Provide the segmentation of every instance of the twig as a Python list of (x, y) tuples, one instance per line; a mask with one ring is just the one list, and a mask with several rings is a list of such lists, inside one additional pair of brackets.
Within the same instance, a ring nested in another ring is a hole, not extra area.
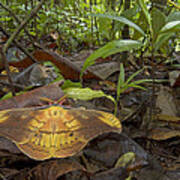
[[(32, 61), (36, 63), (38, 61), (25, 49), (14, 39), (13, 41), (17, 47), (27, 55)], [(21, 24), (22, 20), (19, 19), (13, 12), (13, 11), (6, 6), (1, 3), (0, 2), (0, 6), (5, 9), (5, 10), (9, 12), (9, 13), (17, 22), (17, 23)], [(30, 39), (31, 43), (34, 44), (34, 43), (31, 36), (25, 26), (24, 29), (24, 30), (27, 35)], [(1, 27), (0, 26), (0, 30), (9, 38), (9, 34)]]
[(45, 1), (46, 0), (42, 0), (31, 12), (29, 16), (21, 23), (19, 27), (17, 27), (17, 28), (14, 32), (10, 37), (3, 48), (3, 52), (6, 52), (8, 48), (12, 42), (20, 32), (26, 25), (32, 17), (36, 15), (37, 13), (38, 12)]
[[(21, 46), (19, 42), (14, 39), (13, 41), (16, 46), (23, 52), (24, 52), (24, 54), (28, 56), (32, 61), (36, 63), (37, 61), (26, 49)], [(0, 31), (4, 32), (2, 33), (5, 34), (8, 38), (9, 36), (9, 34), (1, 27), (0, 26)]]
[[(19, 88), (23, 90), (25, 89), (25, 86), (18, 84), (13, 82), (13, 86), (17, 88)], [(0, 81), (0, 85), (1, 84), (5, 86), (11, 87), (11, 83), (10, 85), (9, 83)]]
[[(8, 13), (9, 11), (9, 13), (17, 22), (17, 23), (21, 24), (22, 20), (19, 19), (13, 12), (13, 11), (6, 6), (1, 3), (0, 2), (0, 6), (6, 10)], [(26, 28), (25, 26), (24, 29), (24, 30), (27, 35), (30, 39), (32, 42), (32, 38), (30, 34), (29, 34), (27, 29)]]
[(172, 5), (176, 8), (180, 10), (180, 6), (177, 5), (177, 4), (170, 0), (168, 0), (168, 3)]
[(15, 89), (13, 85), (13, 80), (12, 82), (11, 74), (9, 69), (9, 65), (6, 58), (4, 51), (3, 53), (3, 48), (0, 48), (0, 52), (2, 60), (3, 64), (4, 62), (5, 69), (7, 73), (9, 84), (11, 85), (10, 88), (13, 96), (15, 96)]

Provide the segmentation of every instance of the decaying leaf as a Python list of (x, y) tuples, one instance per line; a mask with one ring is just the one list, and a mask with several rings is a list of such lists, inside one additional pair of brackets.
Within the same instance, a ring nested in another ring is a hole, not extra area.
[(93, 66), (88, 67), (88, 69), (89, 71), (94, 73), (97, 77), (100, 77), (100, 79), (104, 80), (108, 78), (109, 76), (118, 71), (119, 71), (119, 64), (116, 62), (109, 62), (107, 63), (97, 64)]
[(170, 72), (169, 73), (169, 78), (170, 84), (172, 87), (180, 84), (180, 71), (172, 71)]
[(64, 94), (60, 87), (63, 83), (63, 81), (61, 80), (51, 84), (41, 87), (37, 88), (32, 90), (8, 99), (1, 100), (0, 103), (0, 110), (3, 110), (9, 108), (20, 108), (25, 107), (38, 106), (43, 104), (44, 102), (43, 100), (42, 102), (42, 97), (45, 98), (51, 99), (53, 101), (59, 100), (60, 98), (64, 96)]
[(180, 132), (179, 130), (175, 130), (164, 128), (156, 128), (158, 129), (153, 129), (149, 132), (148, 137), (149, 139), (158, 140), (165, 140), (175, 137), (179, 136), (180, 138)]
[(62, 107), (55, 105), (51, 106), (40, 107), (30, 108), (17, 108), (6, 110), (0, 111), (0, 135), (6, 137), (14, 142), (20, 150), (30, 157), (34, 159), (41, 160), (47, 159), (53, 157), (62, 158), (66, 157), (71, 156), (79, 152), (90, 140), (99, 135), (105, 133), (110, 132), (114, 132), (121, 133), (121, 124), (119, 120), (113, 115), (105, 112), (92, 110), (72, 109), (65, 109)]
[(162, 121), (175, 123), (179, 123), (180, 121), (180, 117), (175, 116), (171, 116), (162, 114), (157, 114), (156, 117), (157, 119)]
[(129, 152), (125, 154), (120, 157), (117, 162), (116, 161), (115, 167), (125, 167), (129, 164), (131, 163), (129, 162), (135, 161), (135, 153), (133, 152)]
[(172, 93), (171, 89), (167, 88), (169, 87), (161, 86), (161, 88), (158, 94), (156, 102), (156, 108), (160, 109), (161, 110), (161, 114), (172, 116), (176, 116), (178, 114), (178, 110), (177, 110), (174, 98), (172, 94)]
[[(83, 170), (85, 171), (83, 167), (77, 162), (67, 159), (63, 159), (59, 160), (52, 160), (48, 162), (42, 163), (37, 166), (30, 171), (29, 174), (29, 175), (33, 174), (34, 175), (33, 178), (40, 179), (59, 179), (57, 178), (63, 175), (64, 174), (68, 174), (66, 173), (79, 170)], [(28, 177), (24, 178), (27, 179), (27, 178)]]

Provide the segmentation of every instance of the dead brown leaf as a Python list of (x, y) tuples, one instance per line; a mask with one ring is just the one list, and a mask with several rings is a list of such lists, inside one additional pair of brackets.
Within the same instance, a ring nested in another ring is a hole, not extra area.
[(178, 114), (178, 110), (177, 110), (174, 98), (172, 94), (172, 92), (170, 88), (163, 86), (161, 86), (160, 90), (157, 97), (156, 104), (156, 108), (160, 109), (161, 112), (159, 113), (162, 114), (172, 116), (176, 116)]
[[(82, 165), (75, 161), (66, 159), (61, 159), (63, 160), (53, 160), (46, 162), (42, 163), (35, 167), (31, 170), (29, 171), (28, 176), (32, 178), (39, 179), (47, 179), (52, 180), (56, 179), (64, 174), (68, 173), (69, 172), (80, 170), (85, 171), (85, 170)], [(25, 178), (27, 178), (26, 176)]]
[(175, 137), (180, 136), (180, 131), (178, 130), (173, 130), (166, 128), (155, 128), (157, 129), (153, 129), (148, 133), (148, 137), (149, 139), (158, 140), (165, 140)]
[(9, 99), (0, 101), (0, 110), (8, 109), (13, 108), (17, 108), (35, 106), (43, 105), (46, 103), (40, 99), (42, 98), (40, 97), (44, 97), (50, 99), (54, 101), (59, 100), (62, 96), (63, 98), (64, 94), (60, 87), (60, 84), (61, 86), (63, 82), (61, 81), (59, 81), (52, 84), (35, 89), (31, 91), (29, 91), (21, 95), (13, 97)]

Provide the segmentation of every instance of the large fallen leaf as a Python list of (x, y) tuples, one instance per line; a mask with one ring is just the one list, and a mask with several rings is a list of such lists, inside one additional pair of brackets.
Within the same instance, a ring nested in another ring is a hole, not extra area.
[(52, 105), (52, 106), (29, 108), (18, 108), (0, 111), (0, 135), (6, 137), (14, 142), (20, 150), (33, 159), (42, 160), (54, 157), (59, 158), (64, 158), (78, 153), (81, 149), (85, 147), (88, 142), (95, 137), (101, 134), (109, 132), (114, 132), (121, 133), (121, 124), (119, 120), (114, 115), (100, 111), (91, 110), (73, 109), (65, 109), (59, 106)]
[[(0, 101), (0, 110), (11, 108), (15, 108), (26, 107), (42, 105), (45, 102), (40, 99), (43, 97), (50, 99), (53, 101), (58, 100), (62, 97), (64, 96), (64, 94), (60, 87), (62, 85), (63, 81), (59, 81), (52, 84), (35, 89), (31, 91), (26, 92), (20, 95), (6, 99)], [(12, 96), (11, 94), (10, 96)]]
[(172, 116), (176, 116), (178, 113), (178, 111), (176, 107), (175, 100), (172, 94), (172, 90), (171, 89), (167, 87), (162, 86), (161, 85), (160, 90), (157, 97), (156, 104), (156, 108), (161, 110), (161, 114)]
[[(111, 62), (101, 63), (97, 64), (97, 63), (92, 66), (90, 66), (89, 65), (88, 70), (91, 72), (101, 79), (104, 80), (108, 78), (109, 76), (118, 71), (119, 71), (119, 67), (118, 62), (114, 61)], [(85, 62), (79, 62), (75, 64), (79, 64), (80, 67), (83, 67), (83, 63)]]

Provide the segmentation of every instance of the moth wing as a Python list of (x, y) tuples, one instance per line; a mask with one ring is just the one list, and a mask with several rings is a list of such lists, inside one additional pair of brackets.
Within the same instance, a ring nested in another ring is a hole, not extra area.
[(59, 158), (63, 158), (74, 155), (84, 148), (89, 141), (99, 135), (105, 133), (110, 132), (114, 132), (121, 133), (121, 123), (114, 115), (100, 111), (90, 110), (73, 109), (67, 110), (61, 107), (55, 106), (51, 106), (53, 107), (41, 109), (33, 108), (12, 109), (10, 110), (0, 111), (0, 134), (14, 141), (19, 148), (26, 154), (30, 157), (34, 159), (40, 160), (47, 159), (53, 157)]
[(45, 122), (43, 118), (44, 111), (34, 108), (17, 108), (13, 109), (12, 109), (0, 111), (0, 135), (7, 137), (9, 139), (18, 143), (24, 143), (28, 141), (29, 139)]

